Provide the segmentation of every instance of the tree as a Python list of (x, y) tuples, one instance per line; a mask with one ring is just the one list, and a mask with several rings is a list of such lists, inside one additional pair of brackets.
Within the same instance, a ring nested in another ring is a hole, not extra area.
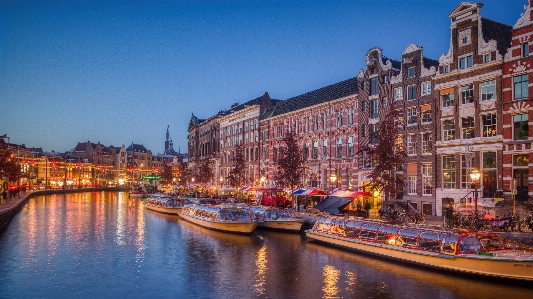
[(274, 177), (274, 180), (278, 186), (290, 187), (292, 190), (301, 183), (301, 178), (305, 169), (304, 165), (305, 161), (301, 150), (298, 146), (295, 136), (291, 133), (288, 133), (283, 139), (284, 146), (280, 150), (280, 156), (277, 162), (277, 170)]
[(21, 170), (21, 165), (16, 159), (11, 152), (7, 147), (7, 145), (2, 142), (0, 145), (0, 178), (5, 177), (9, 178), (10, 182), (16, 182), (19, 178), (23, 177)]
[(180, 159), (178, 162), (178, 184), (182, 186), (186, 186), (191, 176), (191, 172), (186, 163), (184, 162)]
[(160, 174), (160, 179), (161, 183), (166, 184), (171, 184), (173, 180), (173, 170), (172, 166), (170, 162), (166, 160), (163, 161), (161, 176)]
[(201, 158), (198, 164), (198, 167), (197, 182), (204, 185), (212, 181), (212, 180), (214, 176), (214, 171), (213, 162), (211, 158), (211, 156), (206, 156), (202, 158)]
[(246, 163), (244, 155), (244, 150), (242, 145), (238, 145), (235, 151), (235, 155), (232, 160), (233, 164), (233, 167), (228, 175), (228, 184), (234, 187), (238, 187), (245, 183), (246, 179), (245, 177)]
[(380, 191), (387, 196), (396, 196), (400, 185), (403, 189), (403, 180), (397, 176), (396, 171), (406, 163), (407, 155), (403, 145), (403, 141), (399, 135), (394, 111), (390, 111), (379, 124), (375, 137), (378, 143), (374, 144), (368, 144), (360, 148), (358, 153), (362, 153), (374, 162), (374, 168), (367, 176), (370, 181), (368, 185), (371, 191)]

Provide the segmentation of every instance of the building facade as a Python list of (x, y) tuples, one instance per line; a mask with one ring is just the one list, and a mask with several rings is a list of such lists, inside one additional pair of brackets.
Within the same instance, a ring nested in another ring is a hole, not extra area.
[(468, 2), (463, 2), (450, 13), (451, 25), (450, 47), (448, 53), (440, 57), (438, 72), (435, 77), (435, 89), (439, 95), (438, 99), (435, 144), (436, 156), (436, 215), (442, 215), (442, 199), (452, 198), (461, 202), (469, 202), (477, 197), (472, 191), (469, 173), (475, 168), (482, 174), (478, 187), (481, 200), (497, 197), (497, 190), (503, 189), (503, 179), (501, 171), (503, 163), (503, 130), (501, 109), (502, 101), (502, 71), (503, 57), (511, 40), (511, 27), (482, 17), (479, 10), (484, 4)]
[(533, 119), (533, 101), (530, 95), (533, 91), (529, 82), (533, 82), (533, 56), (532, 52), (533, 38), (533, 11), (530, 0), (524, 12), (513, 27), (512, 34), (512, 43), (504, 58), (503, 73), (503, 111), (502, 115), (503, 131), (503, 190), (516, 190), (516, 200), (521, 201), (527, 201), (533, 194), (533, 176), (528, 175), (533, 173), (533, 168), (530, 162), (533, 157), (533, 151), (532, 144), (533, 132), (531, 124)]

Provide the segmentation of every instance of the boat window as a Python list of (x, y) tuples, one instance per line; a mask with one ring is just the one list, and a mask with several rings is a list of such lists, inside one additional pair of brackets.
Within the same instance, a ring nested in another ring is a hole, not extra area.
[(448, 235), (443, 238), (442, 245), (442, 252), (446, 254), (455, 255), (456, 253), (457, 243), (460, 237), (459, 235)]
[(442, 236), (437, 233), (433, 232), (424, 232), (420, 234), (420, 238), (423, 239), (438, 241), (442, 240)]
[(407, 229), (403, 229), (399, 230), (398, 234), (407, 237), (412, 237), (417, 238), (420, 233), (420, 231), (413, 230)]
[(423, 238), (419, 239), (419, 243), (418, 248), (422, 250), (430, 251), (435, 252), (440, 252), (441, 246), (441, 242), (438, 240), (421, 239)]
[(360, 229), (365, 223), (366, 222), (360, 221), (351, 221), (346, 224), (348, 226), (349, 226), (354, 229)]
[(375, 239), (377, 235), (377, 231), (371, 231), (362, 229), (359, 235), (360, 239), (365, 240), (375, 240)]
[(379, 227), (379, 232), (378, 232), (376, 241), (380, 243), (395, 244), (396, 244), (396, 241), (394, 241), (396, 238), (396, 234), (400, 228), (382, 226), (384, 227)]
[(345, 227), (345, 235), (348, 239), (349, 238), (355, 239), (359, 237), (359, 232), (360, 232), (358, 228), (354, 228), (355, 224), (354, 222), (348, 222)]
[(478, 251), (482, 248), (478, 240), (475, 236), (468, 236), (461, 239), (461, 240), (459, 244), (459, 253), (473, 253)]
[(495, 238), (491, 236), (485, 236), (479, 240), (484, 250), (487, 251), (500, 250), (505, 249), (504, 245), (501, 239)]

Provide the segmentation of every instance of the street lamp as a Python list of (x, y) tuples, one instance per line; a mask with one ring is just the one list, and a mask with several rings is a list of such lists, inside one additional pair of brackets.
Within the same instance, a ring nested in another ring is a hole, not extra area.
[(331, 187), (333, 190), (333, 185), (336, 181), (337, 178), (335, 174), (331, 174), (329, 178), (331, 183)]
[(475, 217), (479, 216), (478, 215), (478, 195), (477, 191), (480, 177), (480, 172), (476, 169), (475, 168), (470, 172), (471, 184), (474, 188), (474, 195), (475, 213)]
[(261, 186), (264, 186), (264, 184), (266, 180), (267, 179), (263, 176), (261, 176), (260, 180)]
[(223, 182), (223, 178), (221, 175), (219, 179), (220, 183), (220, 186), (222, 186)]

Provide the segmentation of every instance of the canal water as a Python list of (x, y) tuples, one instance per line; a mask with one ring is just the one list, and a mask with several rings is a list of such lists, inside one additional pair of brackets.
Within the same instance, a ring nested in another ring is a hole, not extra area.
[(97, 192), (64, 195), (42, 196), (31, 199), (0, 236), (0, 298), (306, 298), (512, 298), (533, 298), (533, 289), (526, 286), (442, 273), (382, 260), (309, 241), (303, 234), (291, 234), (258, 230), (251, 236), (232, 235), (203, 229), (173, 216), (168, 216), (145, 210), (142, 203), (136, 199), (129, 199), (127, 193), (118, 192), (114, 193)]

